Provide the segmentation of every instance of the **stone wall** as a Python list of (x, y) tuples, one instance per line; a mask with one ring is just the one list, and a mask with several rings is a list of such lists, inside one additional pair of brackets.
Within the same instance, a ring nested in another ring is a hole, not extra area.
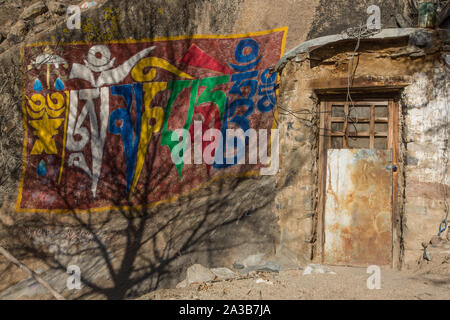
[[(0, 54), (23, 41), (32, 42), (38, 39), (49, 40), (55, 36), (69, 42), (82, 40), (91, 41), (101, 41), (128, 38), (139, 39), (166, 36), (194, 34), (231, 34), (252, 32), (288, 26), (290, 31), (287, 38), (286, 50), (291, 49), (303, 41), (322, 36), (340, 33), (348, 28), (365, 24), (368, 17), (367, 8), (371, 5), (378, 5), (381, 10), (381, 22), (383, 28), (397, 27), (393, 13), (403, 13), (409, 20), (411, 27), (415, 25), (414, 17), (410, 17), (411, 6), (407, 0), (386, 1), (382, 0), (368, 1), (347, 1), (343, 7), (341, 1), (324, 1), (288, 0), (280, 1), (275, 7), (270, 0), (201, 0), (194, 1), (178, 0), (127, 1), (111, 0), (98, 0), (95, 7), (82, 9), (82, 30), (65, 30), (65, 15), (67, 6), (87, 2), (85, 1), (53, 0), (12, 0), (0, 3)], [(113, 22), (110, 15), (105, 15), (105, 8), (118, 13), (117, 30), (113, 31)]]
[[(313, 91), (305, 86), (305, 81), (308, 77), (308, 65), (292, 61), (286, 66), (281, 75), (279, 107), (280, 151), (280, 171), (277, 177), (277, 184), (280, 189), (276, 195), (275, 206), (275, 211), (279, 217), (279, 221), (281, 234), (278, 252), (286, 256), (293, 257), (303, 265), (312, 258), (313, 228), (314, 214), (317, 203), (315, 197), (317, 185), (317, 172), (316, 161), (318, 146), (318, 106), (315, 101)], [(300, 56), (297, 61), (301, 61)]]

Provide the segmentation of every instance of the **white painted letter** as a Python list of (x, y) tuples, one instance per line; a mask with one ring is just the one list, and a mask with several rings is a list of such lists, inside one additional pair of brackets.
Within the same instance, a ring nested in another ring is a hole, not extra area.
[[(78, 92), (73, 89), (70, 93), (70, 105), (67, 132), (67, 140), (66, 149), (72, 152), (78, 152), (84, 150), (91, 137), (92, 171), (78, 165), (83, 163), (79, 152), (77, 155), (78, 161), (73, 161), (74, 157), (68, 158), (72, 160), (72, 164), (81, 168), (92, 178), (92, 183), (91, 190), (95, 198), (96, 191), (101, 169), (103, 156), (103, 151), (106, 137), (106, 133), (109, 115), (109, 88), (106, 87), (101, 89), (83, 89)], [(100, 110), (100, 127), (96, 116), (94, 100), (100, 98), (101, 99)], [(82, 126), (87, 115), (89, 115), (90, 121), (90, 125), (91, 135), (86, 127)], [(77, 118), (78, 104), (79, 99), (86, 101), (78, 117)], [(76, 141), (75, 136), (82, 137)]]

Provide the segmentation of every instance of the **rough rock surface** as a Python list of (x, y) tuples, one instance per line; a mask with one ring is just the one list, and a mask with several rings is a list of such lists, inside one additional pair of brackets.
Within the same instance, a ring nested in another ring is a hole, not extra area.
[(195, 264), (187, 269), (187, 278), (186, 276), (187, 283), (206, 282), (214, 280), (215, 276), (216, 275), (207, 268), (199, 264)]
[(225, 280), (232, 279), (237, 277), (237, 274), (231, 270), (227, 268), (222, 267), (220, 268), (213, 268), (209, 270), (215, 275), (216, 279), (221, 280)]
[(11, 28), (7, 38), (10, 39), (15, 38), (15, 40), (16, 42), (23, 39), (27, 32), (27, 24), (24, 20), (20, 20), (16, 22)]
[(67, 9), (67, 5), (66, 4), (59, 1), (47, 1), (46, 5), (49, 11), (52, 13), (60, 15), (64, 15), (65, 14)]
[(39, 1), (26, 8), (19, 17), (19, 19), (29, 20), (34, 18), (44, 13), (48, 10), (47, 7), (44, 2), (40, 1)]
[(321, 265), (317, 264), (309, 264), (305, 269), (303, 272), (303, 275), (318, 274), (336, 274), (332, 269), (326, 266)]

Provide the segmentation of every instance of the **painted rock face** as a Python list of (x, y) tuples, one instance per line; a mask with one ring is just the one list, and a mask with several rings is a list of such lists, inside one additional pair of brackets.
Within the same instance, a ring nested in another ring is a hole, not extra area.
[(95, 7), (97, 4), (97, 2), (93, 1), (89, 1), (91, 2), (86, 2), (81, 5), (81, 8), (85, 8), (83, 9), (88, 8)]

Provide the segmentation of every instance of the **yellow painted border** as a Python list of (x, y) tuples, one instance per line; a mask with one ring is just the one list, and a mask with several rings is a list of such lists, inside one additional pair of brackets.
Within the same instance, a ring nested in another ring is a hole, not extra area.
[[(287, 27), (279, 28), (284, 31), (281, 47), (281, 49), (280, 60), (283, 56), (285, 51), (285, 46), (287, 37), (288, 27), (286, 26)], [(272, 125), (272, 129), (277, 129), (278, 127), (278, 118), (279, 114), (278, 109), (278, 104), (277, 102), (274, 112), (274, 120)], [(277, 82), (281, 81), (279, 80), (281, 79), (279, 74), (277, 74)], [(277, 89), (276, 91), (276, 95), (277, 97), (279, 93), (279, 89)], [(271, 142), (270, 140), (269, 147), (269, 151), (271, 146)], [(278, 103), (278, 98), (277, 101)]]
[[(86, 209), (30, 209), (20, 208), (20, 204), (22, 199), (23, 186), (26, 172), (27, 150), (27, 142), (28, 132), (25, 114), (25, 86), (26, 76), (24, 71), (22, 91), (22, 105), (24, 132), (23, 157), (22, 171), (15, 211), (19, 213), (52, 213), (67, 214), (90, 213), (94, 213), (106, 211), (123, 210), (128, 211), (152, 208), (165, 203), (169, 203), (205, 187), (220, 179), (244, 177), (260, 176), (260, 171), (253, 171), (235, 174), (225, 174), (216, 176), (194, 188), (182, 194), (178, 195), (162, 200), (148, 204), (133, 206), (111, 206)], [(282, 41), (280, 59), (284, 54), (285, 46), (288, 29), (288, 26), (257, 32), (232, 35), (198, 35), (186, 36), (164, 37), (149, 39), (141, 39), (139, 40), (129, 39), (105, 42), (91, 42), (85, 41), (68, 43), (46, 42), (39, 42), (25, 46), (32, 47), (50, 45), (84, 45), (127, 43), (137, 43), (169, 41), (192, 39), (230, 39), (237, 38), (252, 37), (270, 34), (278, 32), (284, 32)], [(274, 124), (276, 125), (278, 118), (278, 107), (276, 107), (274, 115)], [(21, 48), (21, 55), (22, 65), (25, 65), (24, 52), (24, 48)]]
[(66, 95), (66, 107), (65, 122), (63, 138), (63, 142), (62, 157), (61, 163), (58, 180), (58, 184), (60, 184), (62, 176), (65, 159), (66, 138), (67, 136), (68, 117), (70, 105), (69, 106), (70, 98), (70, 93), (69, 91), (65, 91)]

